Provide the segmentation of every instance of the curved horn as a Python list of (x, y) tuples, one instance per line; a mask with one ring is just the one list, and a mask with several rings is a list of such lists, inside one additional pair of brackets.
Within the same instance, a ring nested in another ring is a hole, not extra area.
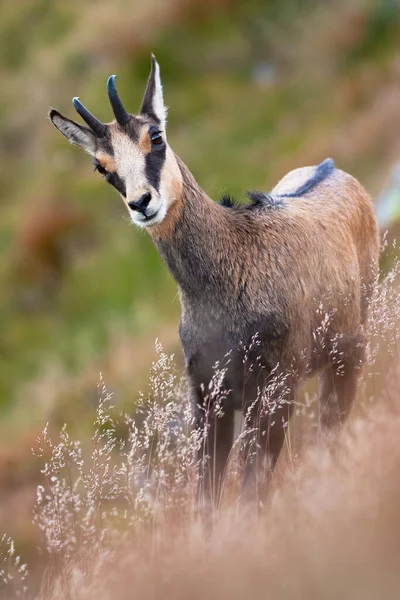
[(122, 126), (126, 124), (130, 120), (130, 116), (124, 107), (120, 99), (115, 85), (115, 81), (116, 75), (111, 75), (108, 80), (107, 85), (108, 94), (111, 105), (116, 119), (118, 123)]
[(107, 129), (106, 125), (101, 122), (88, 111), (80, 101), (78, 97), (73, 97), (73, 103), (75, 108), (82, 118), (89, 126), (92, 130), (95, 133), (99, 136), (105, 136)]

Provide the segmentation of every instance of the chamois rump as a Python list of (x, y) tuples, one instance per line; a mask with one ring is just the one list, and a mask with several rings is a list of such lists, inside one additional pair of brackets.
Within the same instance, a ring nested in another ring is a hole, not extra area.
[[(269, 194), (251, 191), (249, 205), (237, 206), (227, 197), (220, 204), (211, 200), (166, 141), (166, 118), (159, 67), (153, 55), (151, 71), (139, 115), (134, 117), (126, 111), (117, 93), (114, 75), (108, 79), (108, 93), (115, 120), (108, 124), (101, 123), (74, 97), (74, 106), (88, 126), (82, 126), (51, 109), (49, 116), (56, 128), (72, 143), (82, 147), (93, 157), (95, 169), (118, 190), (134, 224), (147, 229), (178, 285), (182, 309), (179, 332), (193, 393), (197, 427), (202, 428), (207, 418), (208, 436), (200, 451), (201, 472), (199, 498), (219, 500), (224, 470), (233, 443), (235, 410), (243, 411), (250, 426), (257, 432), (255, 443), (243, 443), (244, 490), (256, 490), (259, 474), (272, 472), (284, 442), (285, 422), (290, 418), (299, 384), (316, 373), (320, 376), (320, 416), (323, 427), (334, 428), (346, 419), (356, 392), (358, 375), (363, 361), (369, 298), (377, 273), (378, 249), (378, 230), (369, 196), (357, 180), (335, 167), (329, 158), (316, 167), (299, 168), (287, 174)], [(216, 416), (212, 408), (204, 405), (216, 361), (225, 366), (222, 388), (222, 416)], [(262, 392), (265, 388), (270, 390), (266, 410)], [(285, 385), (272, 385), (280, 379)]]

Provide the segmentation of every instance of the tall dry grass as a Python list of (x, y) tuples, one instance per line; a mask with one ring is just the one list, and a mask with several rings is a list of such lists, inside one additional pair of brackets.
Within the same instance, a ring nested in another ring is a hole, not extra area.
[[(297, 421), (309, 443), (298, 447), (290, 424), (284, 456), (258, 512), (240, 502), (238, 451), (246, 427), (236, 442), (225, 478), (223, 499), (219, 508), (211, 509), (207, 519), (197, 517), (194, 494), (198, 484), (199, 450), (208, 431), (194, 432), (191, 407), (186, 382), (177, 375), (173, 360), (157, 342), (158, 358), (151, 370), (149, 393), (139, 398), (134, 415), (119, 415), (112, 406), (112, 398), (102, 380), (92, 439), (84, 441), (71, 440), (65, 425), (56, 441), (47, 425), (33, 450), (42, 462), (43, 481), (38, 488), (33, 520), (42, 532), (47, 567), (38, 597), (42, 600), (107, 600), (111, 598), (182, 599), (192, 598), (351, 599), (399, 598), (400, 592), (400, 444), (399, 354), (400, 324), (399, 263), (377, 285), (372, 302), (368, 352), (356, 410), (341, 432), (326, 434), (320, 429), (316, 396), (308, 394), (297, 408)], [(0, 545), (0, 590), (5, 597), (28, 597), (33, 594), (26, 568), (16, 555), (12, 541), (4, 535)], [(225, 367), (220, 364), (208, 389), (209, 400), (221, 410), (220, 391)]]
[(399, 559), (400, 555), (400, 447), (399, 440), (400, 416), (398, 410), (392, 408), (389, 419), (387, 408), (375, 408), (367, 416), (354, 422), (347, 430), (334, 453), (322, 442), (307, 452), (300, 467), (288, 475), (284, 484), (274, 495), (259, 518), (245, 516), (231, 508), (222, 513), (210, 533), (194, 522), (159, 524), (143, 536), (127, 542), (114, 549), (99, 549), (97, 558), (86, 565), (72, 561), (51, 591), (43, 594), (44, 598), (107, 599), (111, 598), (182, 599), (235, 598), (358, 599), (398, 598), (400, 593)]

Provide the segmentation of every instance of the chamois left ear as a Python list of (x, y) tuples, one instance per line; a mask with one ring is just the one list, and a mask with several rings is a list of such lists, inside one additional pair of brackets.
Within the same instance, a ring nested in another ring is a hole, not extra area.
[(65, 136), (70, 143), (82, 147), (85, 151), (94, 156), (96, 149), (96, 137), (92, 130), (85, 126), (83, 126), (65, 117), (55, 109), (51, 109), (49, 113), (49, 117), (54, 126)]
[(142, 103), (140, 114), (149, 116), (159, 122), (165, 131), (166, 123), (167, 110), (164, 104), (163, 97), (162, 86), (160, 76), (160, 69), (154, 55), (152, 55), (152, 64), (151, 71)]

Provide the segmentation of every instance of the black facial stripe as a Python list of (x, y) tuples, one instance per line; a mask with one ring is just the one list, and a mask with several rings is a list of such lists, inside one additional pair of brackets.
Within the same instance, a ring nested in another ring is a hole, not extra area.
[(137, 117), (132, 116), (130, 120), (126, 125), (124, 129), (126, 133), (134, 143), (138, 143), (140, 138), (141, 131), (144, 124), (148, 123), (148, 119)]
[(125, 197), (126, 197), (126, 187), (124, 182), (117, 173), (113, 172), (115, 173), (107, 173), (106, 177), (105, 178), (110, 184), (114, 186), (117, 191)]
[(105, 154), (109, 154), (110, 156), (114, 156), (114, 152), (109, 131), (107, 128), (106, 135), (101, 138), (97, 138), (96, 141), (96, 151), (103, 151)]
[(147, 180), (150, 185), (157, 191), (159, 191), (159, 187), (162, 169), (165, 161), (166, 155), (166, 144), (164, 143), (159, 146), (153, 146), (152, 150), (145, 156), (145, 171)]

